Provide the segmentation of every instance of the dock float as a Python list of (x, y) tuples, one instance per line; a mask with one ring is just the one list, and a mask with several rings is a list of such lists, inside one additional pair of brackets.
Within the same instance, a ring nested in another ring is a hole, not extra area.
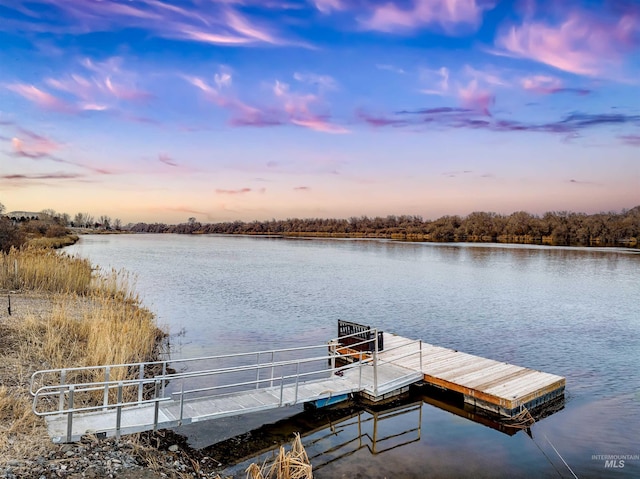
[[(391, 363), (421, 373), (425, 384), (444, 390), (461, 394), (467, 404), (502, 417), (513, 418), (525, 409), (532, 410), (563, 397), (566, 383), (565, 378), (560, 376), (473, 355), (419, 341), (419, 354), (410, 354), (416, 347), (416, 340), (377, 330), (361, 324), (338, 320), (338, 346), (333, 346), (337, 353), (344, 355), (346, 361), (352, 360), (358, 354), (367, 358), (376, 357), (378, 362)], [(380, 401), (383, 397), (367, 397), (373, 401)]]

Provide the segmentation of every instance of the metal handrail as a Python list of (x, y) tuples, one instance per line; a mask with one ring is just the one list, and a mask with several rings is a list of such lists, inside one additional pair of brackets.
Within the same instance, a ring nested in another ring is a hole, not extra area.
[[(121, 406), (140, 405), (159, 400), (158, 398), (146, 399), (139, 398), (138, 400), (115, 404), (108, 402), (107, 390), (117, 388), (121, 390), (128, 387), (140, 387), (147, 384), (160, 383), (169, 380), (180, 380), (198, 377), (212, 376), (257, 370), (272, 367), (283, 367), (321, 361), (325, 361), (334, 358), (332, 354), (310, 358), (298, 359), (268, 363), (263, 363), (195, 372), (188, 372), (156, 376), (155, 377), (105, 381), (95, 381), (72, 384), (66, 384), (42, 386), (34, 393), (33, 408), (35, 415), (50, 415), (102, 409)], [(357, 364), (351, 364), (338, 368), (327, 368), (301, 373), (284, 375), (268, 378), (184, 391), (171, 393), (174, 396), (209, 390), (226, 389), (247, 385), (257, 385), (268, 382), (281, 381), (325, 373), (331, 371), (339, 371), (353, 368)], [(62, 405), (64, 401), (64, 395), (72, 390), (76, 393), (82, 393), (105, 390), (105, 400), (103, 404), (78, 408), (64, 408)], [(60, 405), (56, 411), (39, 412), (37, 409), (38, 399), (53, 396), (60, 396)], [(363, 359), (360, 365), (369, 362)], [(165, 401), (171, 398), (160, 398)], [(350, 355), (357, 355), (355, 352)]]
[(209, 361), (223, 359), (235, 358), (269, 354), (274, 354), (323, 348), (327, 348), (327, 343), (317, 345), (257, 351), (198, 357), (173, 360), (163, 360), (142, 362), (86, 366), (66, 368), (60, 368), (41, 370), (34, 372), (31, 377), (30, 386), (30, 393), (34, 395), (33, 386), (37, 377), (53, 373), (62, 373), (98, 370), (103, 370), (121, 368), (137, 368), (158, 365), (174, 365), (182, 363), (187, 363), (199, 361)]
[[(279, 390), (279, 406), (285, 403), (285, 383), (289, 391), (295, 388), (294, 397), (288, 396), (287, 405), (297, 404), (299, 386), (307, 377), (334, 373), (359, 367), (357, 390), (363, 389), (363, 367), (371, 364), (373, 368), (373, 392), (378, 395), (378, 366), (380, 362), (391, 363), (395, 360), (419, 353), (422, 364), (422, 344), (419, 340), (419, 351), (413, 351), (383, 360), (379, 359), (379, 335), (377, 329), (368, 329), (364, 333), (372, 333), (371, 338), (349, 345), (349, 348), (369, 343), (374, 344), (371, 354), (360, 351), (346, 352), (340, 345), (340, 339), (362, 335), (363, 331), (340, 337), (321, 345), (317, 345), (190, 358), (173, 361), (166, 360), (110, 365), (53, 369), (38, 371), (31, 375), (30, 391), (33, 396), (33, 412), (39, 416), (67, 414), (67, 442), (72, 439), (73, 414), (99, 410), (113, 410), (116, 415), (116, 437), (121, 434), (122, 409), (153, 404), (155, 408), (153, 428), (158, 428), (159, 403), (169, 401), (180, 402), (179, 424), (182, 424), (186, 396), (199, 393), (216, 391), (212, 397), (219, 397), (239, 392), (239, 388), (255, 387), (259, 389), (268, 383), (268, 389)], [(167, 373), (168, 365), (174, 366), (187, 363), (224, 360), (233, 358), (255, 358), (255, 363), (233, 366)], [(185, 380), (245, 373), (256, 372), (255, 379), (201, 387), (185, 390)], [(329, 354), (295, 359), (275, 359), (276, 355), (319, 349), (329, 347)], [(102, 404), (75, 406), (79, 394), (99, 392), (104, 391)], [(73, 374), (87, 371), (104, 374), (104, 381), (67, 381)], [(129, 373), (134, 372), (138, 377), (120, 380), (110, 380), (110, 375), (119, 368), (127, 368)], [(181, 381), (181, 389), (165, 398), (165, 385), (169, 382)], [(42, 400), (58, 396), (58, 401), (50, 400), (51, 406), (58, 402), (56, 410), (39, 411)], [(299, 367), (327, 360), (330, 367), (313, 368), (305, 367), (314, 370), (301, 372)], [(50, 382), (51, 378), (46, 378), (46, 374), (58, 374), (59, 383), (44, 385), (34, 391), (37, 382)], [(336, 368), (335, 361), (339, 357), (355, 357), (356, 361)], [(138, 399), (123, 400), (123, 391), (137, 388)], [(145, 377), (146, 367), (162, 365), (161, 373)], [(145, 398), (145, 392), (152, 383), (156, 386), (151, 398)], [(270, 377), (261, 378), (261, 371), (271, 369)], [(385, 353), (411, 345), (404, 344), (386, 350)], [(117, 388), (117, 400), (113, 403), (113, 390)], [(270, 356), (270, 360), (264, 360), (264, 356)]]

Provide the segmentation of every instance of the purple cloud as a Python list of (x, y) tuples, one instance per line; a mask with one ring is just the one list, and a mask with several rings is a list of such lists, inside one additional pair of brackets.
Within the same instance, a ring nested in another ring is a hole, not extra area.
[(178, 163), (177, 163), (171, 158), (167, 154), (161, 153), (158, 158), (159, 161), (169, 166), (176, 167), (178, 166)]
[[(423, 126), (427, 124), (435, 128), (447, 128), (480, 129), (498, 132), (540, 132), (566, 134), (574, 134), (585, 129), (611, 125), (640, 125), (640, 115), (572, 113), (557, 121), (535, 123), (506, 119), (478, 117), (479, 112), (463, 108), (445, 107), (410, 110), (401, 110), (392, 115), (384, 116), (374, 116), (360, 110), (356, 112), (357, 119), (372, 127), (410, 127)], [(635, 145), (636, 135), (619, 137), (625, 142)]]
[(628, 135), (622, 135), (618, 137), (622, 140), (625, 144), (633, 146), (639, 146), (640, 148), (640, 134), (630, 134)]
[(237, 195), (244, 194), (251, 192), (253, 190), (250, 188), (245, 188), (247, 187), (239, 189), (234, 190), (228, 189), (217, 189), (215, 190), (217, 194), (233, 195)]
[(32, 180), (55, 179), (73, 179), (84, 178), (85, 175), (69, 173), (53, 173), (49, 174), (38, 174), (34, 175), (16, 174), (4, 175), (0, 176), (0, 178), (7, 180)]

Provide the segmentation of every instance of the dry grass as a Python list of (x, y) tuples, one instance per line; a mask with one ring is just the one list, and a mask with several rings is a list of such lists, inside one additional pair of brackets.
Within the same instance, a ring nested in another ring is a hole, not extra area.
[(300, 435), (296, 434), (290, 451), (286, 452), (283, 446), (280, 447), (279, 452), (274, 461), (270, 465), (266, 461), (260, 466), (253, 462), (247, 469), (247, 479), (313, 479), (312, 467), (301, 441)]
[(34, 238), (29, 239), (27, 243), (29, 247), (42, 248), (48, 248), (57, 249), (74, 244), (78, 241), (78, 236), (70, 234), (68, 235), (49, 237), (46, 236)]
[(0, 289), (13, 290), (24, 290), (54, 293), (65, 293), (86, 294), (92, 291), (92, 266), (88, 260), (69, 256), (64, 254), (60, 254), (53, 250), (30, 247), (22, 250), (13, 249), (8, 253), (2, 255), (0, 263)]
[[(7, 317), (6, 308), (0, 317), (0, 464), (12, 459), (33, 457), (37, 452), (52, 447), (42, 419), (33, 414), (29, 386), (30, 375), (35, 371), (41, 369), (141, 362), (155, 359), (164, 333), (158, 329), (153, 314), (142, 306), (134, 290), (132, 277), (124, 271), (96, 271), (88, 261), (50, 250), (29, 248), (0, 255), (0, 290), (4, 290), (13, 297), (12, 306), (13, 314)], [(126, 368), (112, 370), (110, 380), (132, 379), (134, 372)], [(103, 376), (82, 379), (102, 381)], [(89, 398), (82, 402), (93, 401)]]

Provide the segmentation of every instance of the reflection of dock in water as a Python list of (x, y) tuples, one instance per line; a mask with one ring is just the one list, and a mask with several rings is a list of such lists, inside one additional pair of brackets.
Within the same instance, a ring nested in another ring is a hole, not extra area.
[(297, 431), (303, 438), (303, 443), (315, 469), (352, 454), (361, 449), (368, 449), (372, 455), (379, 454), (420, 440), (421, 436), (423, 401), (418, 397), (408, 397), (403, 400), (397, 400), (390, 404), (364, 407), (354, 402), (344, 403), (338, 407), (306, 411), (269, 425), (265, 425), (239, 436), (234, 437), (202, 449), (203, 454), (210, 457), (223, 458), (227, 466), (241, 463), (269, 453), (276, 453), (281, 443), (289, 442)]
[[(421, 437), (423, 401), (416, 401), (380, 411), (365, 408), (346, 418), (338, 424), (332, 425), (325, 434), (311, 441), (305, 442), (305, 446), (315, 470), (351, 455), (363, 449), (367, 449), (371, 454), (376, 455), (416, 442), (420, 441)], [(403, 422), (398, 420), (402, 416), (406, 416), (407, 423), (413, 425), (407, 429)], [(330, 442), (330, 447), (323, 446), (325, 442)], [(339, 441), (335, 443), (331, 440), (339, 437)]]
[[(488, 415), (484, 411), (464, 402), (463, 398), (456, 395), (440, 393), (432, 388), (414, 390), (412, 393), (385, 404), (364, 404), (348, 401), (338, 406), (305, 411), (272, 424), (264, 425), (244, 434), (223, 441), (200, 450), (205, 455), (224, 460), (225, 466), (232, 466), (249, 460), (256, 461), (258, 457), (277, 452), (280, 445), (289, 442), (295, 433), (299, 433), (315, 470), (365, 449), (376, 455), (420, 441), (422, 435), (423, 407), (432, 406), (511, 436), (524, 428), (511, 425), (504, 418)], [(563, 407), (563, 402), (558, 402), (554, 408), (536, 418), (544, 417)]]

